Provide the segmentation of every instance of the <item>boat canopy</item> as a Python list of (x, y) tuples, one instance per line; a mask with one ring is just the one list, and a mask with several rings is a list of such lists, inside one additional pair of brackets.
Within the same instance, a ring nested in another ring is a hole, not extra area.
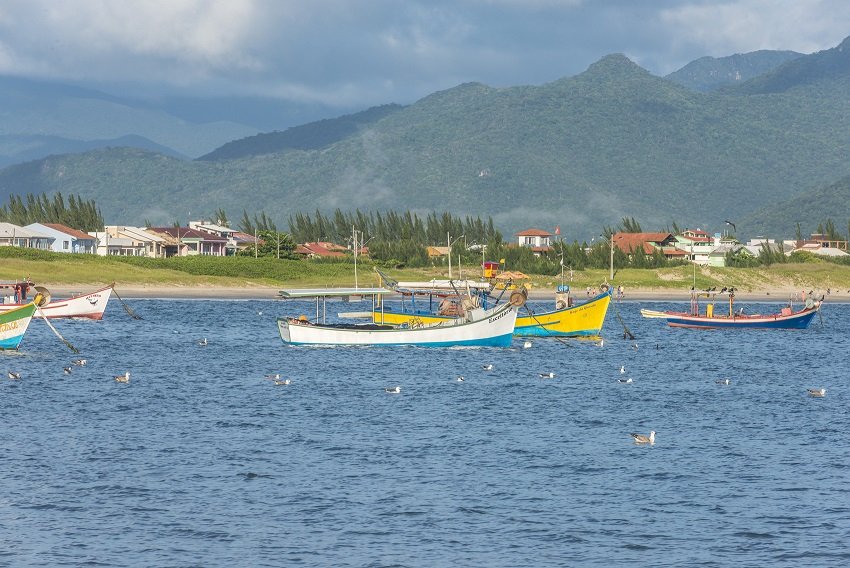
[(384, 288), (317, 288), (313, 289), (288, 289), (279, 291), (279, 296), (285, 299), (314, 298), (345, 297), (352, 296), (383, 296), (396, 293), (395, 291)]
[(491, 286), (490, 282), (485, 282), (470, 280), (438, 280), (434, 279), (429, 281), (409, 282), (399, 281), (394, 286), (399, 289), (431, 291), (429, 290), (462, 290), (466, 289), (481, 290), (489, 290)]

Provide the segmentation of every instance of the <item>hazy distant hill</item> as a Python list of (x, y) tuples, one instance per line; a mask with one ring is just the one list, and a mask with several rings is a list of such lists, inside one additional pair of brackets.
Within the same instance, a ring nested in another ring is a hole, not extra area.
[[(57, 156), (0, 171), (0, 200), (10, 191), (62, 191), (96, 199), (107, 218), (116, 223), (169, 222), (209, 214), (221, 207), (237, 218), (242, 210), (264, 211), (282, 224), (293, 211), (348, 209), (401, 209), (450, 211), (456, 215), (490, 215), (505, 234), (528, 227), (550, 228), (560, 225), (566, 238), (588, 239), (624, 216), (633, 216), (648, 230), (672, 223), (710, 228), (728, 219), (741, 219), (768, 204), (789, 199), (809, 188), (824, 186), (850, 173), (850, 113), (846, 113), (846, 93), (825, 87), (848, 79), (838, 64), (818, 81), (809, 76), (781, 92), (750, 96), (738, 90), (699, 93), (650, 74), (621, 55), (606, 56), (582, 74), (543, 85), (498, 89), (474, 83), (435, 93), (317, 149), (296, 149), (229, 160), (186, 162), (143, 151), (111, 149), (70, 156)], [(774, 71), (801, 60), (820, 68), (822, 52), (789, 62)]]
[(231, 142), (197, 159), (210, 161), (228, 159), (234, 159), (293, 150), (318, 150), (353, 135), (388, 115), (403, 108), (401, 105), (390, 104), (376, 107), (358, 113), (342, 116), (338, 118), (322, 120), (290, 128), (282, 132), (264, 133)]
[(34, 149), (32, 136), (49, 137), (43, 140), (46, 150), (51, 151), (48, 141), (59, 138), (84, 142), (117, 139), (127, 136), (135, 136), (130, 142), (145, 139), (179, 154), (193, 157), (206, 153), (228, 141), (256, 133), (255, 128), (230, 122), (193, 123), (135, 102), (96, 91), (53, 82), (43, 82), (0, 75), (0, 136), (6, 136), (1, 158), (7, 161), (14, 160), (14, 156)]
[(677, 71), (665, 76), (668, 80), (697, 91), (708, 92), (723, 87), (740, 84), (748, 80), (768, 72), (791, 60), (801, 57), (803, 54), (791, 51), (777, 51), (762, 50), (753, 52), (718, 58), (706, 56), (693, 61)]
[(131, 135), (109, 140), (74, 140), (53, 136), (25, 135), (1, 135), (0, 140), (0, 168), (13, 164), (34, 160), (50, 155), (73, 153), (80, 153), (100, 148), (128, 146), (147, 150), (178, 158), (187, 157), (171, 149), (139, 136)]

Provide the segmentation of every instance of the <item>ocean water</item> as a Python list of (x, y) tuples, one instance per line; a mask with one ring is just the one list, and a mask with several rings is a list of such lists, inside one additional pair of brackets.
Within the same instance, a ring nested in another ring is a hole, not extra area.
[[(144, 320), (131, 320), (113, 298), (103, 322), (53, 320), (57, 328), (89, 362), (66, 376), (62, 370), (74, 357), (41, 321), (34, 321), (19, 353), (1, 353), (0, 404), (0, 564), (14, 566), (839, 566), (850, 564), (850, 404), (847, 357), (850, 342), (850, 305), (826, 304), (821, 318), (804, 331), (680, 331), (639, 317), (639, 308), (666, 309), (686, 304), (624, 302), (611, 306), (603, 332), (604, 341), (536, 339), (527, 350), (519, 338), (510, 349), (334, 348), (287, 347), (278, 338), (275, 317), (315, 311), (310, 303), (267, 301), (127, 300)], [(629, 432), (647, 433), (658, 432), (654, 447), (634, 446)], [(263, 377), (273, 372), (292, 379), (289, 386), (277, 386)], [(638, 339), (624, 341), (615, 308)], [(808, 398), (806, 388), (827, 388), (823, 399)], [(750, 304), (749, 311), (776, 311), (779, 305)], [(130, 384), (115, 383), (114, 375), (131, 372)], [(6, 368), (22, 373), (21, 381), (6, 380)], [(387, 394), (384, 389), (398, 384), (401, 394)]]

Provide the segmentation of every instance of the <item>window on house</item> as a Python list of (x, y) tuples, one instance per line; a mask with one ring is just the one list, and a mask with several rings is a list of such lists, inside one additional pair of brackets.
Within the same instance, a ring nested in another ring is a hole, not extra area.
[(63, 249), (65, 250), (69, 250), (70, 246), (70, 245), (69, 241), (65, 240), (64, 242), (63, 240)]

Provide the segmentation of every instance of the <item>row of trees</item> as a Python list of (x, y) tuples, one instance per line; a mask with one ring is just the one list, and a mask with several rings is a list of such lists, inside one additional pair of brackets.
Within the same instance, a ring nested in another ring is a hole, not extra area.
[(60, 191), (49, 198), (44, 192), (39, 196), (29, 193), (24, 199), (17, 195), (9, 195), (9, 204), (0, 206), (0, 220), (22, 226), (37, 222), (46, 223), (58, 223), (84, 231), (103, 231), (104, 221), (101, 213), (94, 200), (86, 201), (79, 196), (70, 195), (66, 203)]
[(360, 211), (347, 212), (337, 209), (332, 216), (326, 216), (317, 210), (313, 216), (299, 212), (289, 218), (289, 229), (296, 242), (321, 241), (329, 241), (339, 243), (350, 242), (353, 228), (362, 232), (365, 239), (373, 238), (378, 241), (407, 241), (426, 246), (448, 246), (447, 237), (455, 238), (464, 235), (467, 244), (472, 243), (482, 244), (492, 241), (502, 241), (502, 234), (495, 229), (492, 218), (488, 218), (485, 223), (480, 217), (467, 217), (463, 219), (446, 212), (439, 215), (435, 212), (430, 212), (424, 219), (408, 210), (402, 213), (394, 211), (365, 213)]

